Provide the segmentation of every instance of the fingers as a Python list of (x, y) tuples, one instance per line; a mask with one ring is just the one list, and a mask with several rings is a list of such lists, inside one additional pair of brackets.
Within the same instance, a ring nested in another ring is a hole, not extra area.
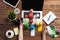
[(47, 33), (47, 28), (45, 27), (43, 31), (43, 33)]

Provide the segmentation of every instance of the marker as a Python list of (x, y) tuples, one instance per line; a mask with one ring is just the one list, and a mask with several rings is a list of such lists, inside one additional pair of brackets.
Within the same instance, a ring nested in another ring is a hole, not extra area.
[(20, 24), (19, 36), (19, 40), (23, 40), (23, 24)]
[(49, 21), (49, 20), (51, 16), (50, 14), (49, 17), (47, 21)]

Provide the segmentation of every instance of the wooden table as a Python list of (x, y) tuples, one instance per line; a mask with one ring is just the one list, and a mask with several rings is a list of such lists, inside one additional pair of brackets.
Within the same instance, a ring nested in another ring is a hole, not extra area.
[[(18, 36), (15, 36), (11, 39), (7, 39), (5, 35), (6, 31), (9, 30), (13, 30), (13, 28), (18, 27), (12, 24), (14, 23), (11, 23), (8, 19), (8, 13), (9, 11), (13, 11), (15, 9), (10, 6), (4, 3), (3, 4), (3, 0), (0, 0), (0, 40), (18, 40)], [(21, 0), (17, 7), (18, 8), (21, 10), (22, 10), (21, 5), (22, 7), (21, 2)], [(20, 18), (20, 14), (19, 15), (18, 13), (17, 18)]]
[[(5, 35), (6, 31), (9, 30), (13, 30), (14, 27), (17, 27), (11, 23), (8, 19), (7, 15), (9, 11), (13, 11), (14, 8), (13, 8), (9, 6), (2, 2), (4, 1), (0, 0), (0, 40), (18, 40), (18, 36), (15, 36), (11, 39), (7, 39)], [(53, 11), (54, 13), (57, 17), (57, 18), (52, 24), (56, 26), (56, 28), (59, 28), (60, 29), (59, 25), (60, 27), (60, 0), (44, 0), (43, 12), (43, 16), (45, 16), (49, 11)], [(30, 31), (28, 30), (24, 30), (24, 33), (23, 31), (24, 35), (24, 40), (40, 40), (41, 38), (40, 33), (37, 32), (37, 28), (36, 31), (36, 36), (35, 37), (31, 37), (30, 35)], [(51, 37), (47, 35), (47, 40), (60, 40), (60, 36), (56, 38), (49, 38)], [(21, 0), (17, 7), (18, 8), (22, 11), (22, 2)], [(20, 14), (19, 15), (18, 13), (17, 18), (20, 18)], [(45, 26), (46, 28), (46, 26), (45, 22), (43, 26)]]
[[(45, 0), (44, 3), (43, 12), (43, 16), (44, 16), (50, 11), (52, 11), (57, 17), (57, 19), (53, 21), (52, 26), (53, 24), (56, 28), (60, 29), (60, 0)], [(49, 38), (51, 37), (47, 35), (47, 40), (60, 40), (60, 35), (56, 38)], [(44, 22), (45, 26), (48, 26), (45, 24)]]

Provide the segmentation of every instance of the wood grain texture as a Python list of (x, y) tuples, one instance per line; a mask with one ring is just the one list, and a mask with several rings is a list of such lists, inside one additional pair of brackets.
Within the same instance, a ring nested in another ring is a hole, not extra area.
[[(6, 38), (6, 36), (5, 35), (7, 30), (14, 30), (12, 29), (17, 26), (13, 25), (13, 23), (11, 23), (8, 19), (8, 13), (9, 11), (13, 11), (15, 9), (10, 6), (4, 3), (3, 4), (3, 0), (0, 0), (0, 40), (18, 40), (18, 36), (14, 36), (14, 37), (10, 39)], [(21, 2), (21, 0), (17, 7), (18, 8), (21, 10), (22, 10), (21, 5), (22, 7)], [(18, 17), (16, 18), (20, 18), (20, 14), (16, 16)]]
[[(43, 16), (44, 16), (50, 11), (52, 11), (57, 17), (58, 18), (54, 21), (53, 21), (52, 25), (53, 25), (58, 29), (60, 29), (60, 0), (45, 0), (44, 3), (43, 12)], [(46, 39), (47, 37), (47, 40), (60, 40), (60, 35), (56, 38), (51, 38), (51, 37), (47, 35)], [(43, 24), (47, 26), (45, 23)]]
[[(5, 35), (6, 31), (10, 29), (12, 30), (14, 27), (17, 27), (11, 23), (8, 19), (7, 15), (9, 11), (13, 11), (14, 8), (11, 7), (4, 3), (2, 2), (4, 1), (0, 0), (0, 40), (18, 40), (18, 36), (14, 36), (12, 39), (7, 39)], [(55, 27), (60, 29), (60, 0), (44, 0), (43, 12), (43, 16), (44, 16), (50, 11), (52, 11), (57, 17), (57, 19), (52, 23)], [(37, 28), (36, 30), (36, 36), (35, 37), (31, 37), (30, 35), (30, 31), (28, 30), (23, 30), (24, 35), (22, 36), (24, 36), (24, 40), (41, 40), (41, 34), (37, 32)], [(59, 37), (55, 38), (49, 38), (51, 37), (47, 35), (47, 40), (60, 40), (60, 34)], [(22, 11), (22, 0), (21, 0), (17, 7), (18, 8)], [(19, 15), (21, 14), (17, 15), (17, 18), (20, 18), (21, 15)], [(47, 25), (46, 26), (45, 22), (43, 26), (46, 27)]]

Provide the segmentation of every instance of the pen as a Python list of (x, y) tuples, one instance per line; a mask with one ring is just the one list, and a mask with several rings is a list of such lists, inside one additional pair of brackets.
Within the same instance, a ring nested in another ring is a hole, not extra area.
[(50, 14), (47, 21), (49, 21), (50, 17), (52, 16)]

